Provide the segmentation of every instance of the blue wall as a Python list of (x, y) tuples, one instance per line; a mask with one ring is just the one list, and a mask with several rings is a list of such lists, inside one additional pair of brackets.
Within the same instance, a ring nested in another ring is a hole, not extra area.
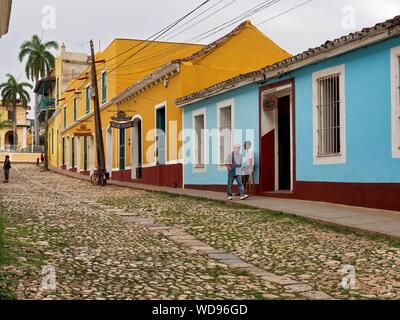
[[(390, 49), (400, 45), (400, 37), (365, 48), (299, 70), (293, 73), (296, 85), (296, 111), (297, 181), (335, 182), (400, 182), (400, 159), (393, 159), (391, 143), (391, 88)], [(335, 165), (313, 165), (312, 80), (312, 73), (335, 66), (345, 64), (346, 124), (347, 163)]]
[[(400, 159), (393, 159), (391, 143), (391, 88), (390, 49), (394, 47), (400, 46), (400, 36), (366, 48), (361, 49), (297, 70), (278, 79), (268, 80), (269, 84), (289, 78), (295, 78), (296, 100), (296, 161), (297, 181), (331, 182), (400, 183)], [(346, 135), (346, 146), (347, 160), (345, 164), (325, 165), (314, 165), (313, 156), (312, 73), (343, 64), (345, 65)], [(192, 128), (192, 111), (203, 107), (207, 107), (207, 128), (216, 128), (217, 120), (216, 103), (231, 98), (235, 98), (235, 127), (243, 129), (254, 128), (256, 136), (254, 143), (256, 158), (259, 154), (258, 138), (259, 134), (259, 102), (258, 91), (259, 85), (253, 84), (237, 89), (225, 94), (213, 97), (186, 107), (184, 111), (185, 128)], [(193, 173), (192, 165), (185, 165), (184, 174), (185, 184), (224, 184), (226, 179), (226, 173), (217, 170), (217, 166), (209, 166), (207, 173)], [(258, 167), (256, 174), (258, 180)]]
[[(185, 129), (192, 129), (193, 125), (192, 120), (194, 110), (206, 108), (206, 124), (208, 129), (217, 129), (217, 103), (234, 98), (234, 115), (235, 113), (234, 125), (235, 129), (243, 129), (242, 142), (246, 141), (246, 130), (250, 129), (254, 129), (254, 136), (253, 147), (256, 157), (259, 153), (259, 106), (258, 85), (254, 84), (243, 87), (224, 94), (213, 97), (186, 107), (184, 109), (184, 123)], [(190, 151), (185, 155), (184, 176), (184, 184), (207, 185), (218, 185), (226, 184), (227, 180), (227, 175), (226, 170), (220, 170), (216, 164), (208, 164), (206, 173), (198, 173), (194, 172), (192, 164), (188, 163), (190, 159)], [(209, 145), (210, 163), (213, 148), (217, 148), (210, 140)], [(258, 180), (258, 167), (256, 167), (255, 175)], [(235, 141), (239, 143), (242, 141)]]

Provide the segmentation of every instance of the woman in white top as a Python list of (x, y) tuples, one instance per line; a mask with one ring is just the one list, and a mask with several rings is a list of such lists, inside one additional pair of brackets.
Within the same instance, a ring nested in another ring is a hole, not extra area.
[(247, 190), (247, 186), (250, 181), (250, 177), (253, 173), (254, 172), (255, 160), (255, 156), (254, 152), (252, 148), (252, 144), (249, 140), (244, 143), (245, 154), (244, 161), (242, 169), (242, 179), (245, 190)]

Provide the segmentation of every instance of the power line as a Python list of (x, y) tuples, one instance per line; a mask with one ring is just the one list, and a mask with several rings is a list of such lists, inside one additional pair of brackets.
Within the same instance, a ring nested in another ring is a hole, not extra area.
[(296, 10), (296, 9), (306, 5), (307, 4), (313, 1), (314, 0), (309, 0), (305, 1), (279, 14), (272, 17), (261, 22), (256, 24), (258, 26), (270, 21), (274, 19), (290, 12)]
[(161, 37), (182, 21), (195, 12), (208, 3), (211, 0), (206, 0), (201, 4), (178, 20), (174, 23), (168, 27), (163, 30), (165, 31), (162, 32), (150, 42), (149, 42), (143, 47), (137, 51), (135, 52), (122, 62), (112, 69), (112, 70), (108, 72), (108, 74), (113, 72), (114, 71), (123, 64), (137, 54), (142, 51), (152, 43)]
[(209, 2), (211, 1), (209, 0), (204, 1), (204, 2), (194, 9), (187, 14), (180, 18), (161, 30), (147, 38), (148, 39), (143, 40), (138, 44), (130, 48), (123, 52), (108, 60), (107, 62), (111, 61), (128, 52), (136, 48), (142, 44), (146, 42), (151, 40), (154, 37), (159, 37), (160, 34), (164, 34), (165, 32), (170, 30), (172, 28), (178, 24), (187, 17), (202, 7)]
[(189, 40), (190, 41), (200, 41), (210, 37), (211, 36), (219, 32), (252, 16), (280, 2), (280, 0), (266, 0), (268, 1), (263, 1), (263, 2), (250, 9), (238, 16), (230, 20), (199, 35)]
[[(201, 34), (191, 39), (184, 41), (187, 42), (193, 42), (200, 37), (199, 41), (210, 37), (215, 34), (237, 23), (242, 20), (260, 12), (275, 4), (281, 0), (268, 0), (262, 2), (241, 14), (241, 15), (235, 17), (235, 18), (231, 19), (224, 23)], [(160, 57), (158, 54), (164, 51), (169, 53), (163, 56), (184, 50), (192, 44), (187, 45), (180, 48), (173, 49), (171, 50), (167, 49), (160, 51), (157, 55), (154, 55), (152, 59)], [(195, 24), (196, 25), (218, 12), (230, 5), (237, 0), (234, 0), (229, 3)], [(130, 64), (125, 64), (124, 67), (127, 67), (138, 64), (142, 61), (150, 60), (148, 59), (144, 59), (134, 62)], [(174, 35), (175, 36), (182, 34), (185, 30), (179, 33)], [(153, 48), (158, 45), (156, 44)], [(215, 30), (219, 28), (219, 30)]]

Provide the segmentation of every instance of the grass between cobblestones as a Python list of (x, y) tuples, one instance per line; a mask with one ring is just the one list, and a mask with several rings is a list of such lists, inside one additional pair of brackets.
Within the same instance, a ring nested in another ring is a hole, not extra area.
[(3, 214), (2, 206), (0, 204), (0, 300), (14, 300), (15, 296), (9, 288), (11, 285), (15, 284), (15, 280), (13, 280), (11, 275), (3, 269), (3, 265), (4, 266), (10, 263), (10, 259), (9, 254), (6, 250), (5, 235), (4, 236), (5, 228), (5, 220)]
[[(163, 192), (141, 192), (135, 197), (123, 195), (103, 197), (102, 202), (108, 205), (121, 208), (141, 216), (149, 216), (169, 226), (179, 226), (198, 239), (214, 247), (237, 255), (247, 262), (280, 275), (288, 275), (341, 299), (398, 299), (400, 295), (400, 283), (397, 276), (400, 263), (400, 242), (386, 236), (364, 233), (285, 213), (253, 208), (245, 205), (188, 196), (176, 195)], [(343, 290), (340, 286), (341, 278), (340, 269), (346, 264), (355, 265), (360, 286), (355, 290)]]

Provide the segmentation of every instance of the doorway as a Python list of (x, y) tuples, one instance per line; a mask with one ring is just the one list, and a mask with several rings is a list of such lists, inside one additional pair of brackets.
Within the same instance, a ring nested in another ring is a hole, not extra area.
[(141, 118), (134, 118), (133, 122), (133, 126), (131, 129), (131, 148), (132, 155), (131, 153), (132, 163), (132, 179), (142, 179), (142, 123)]
[(161, 107), (156, 110), (156, 127), (157, 131), (156, 136), (156, 164), (159, 165), (165, 165), (166, 163), (166, 133), (165, 135), (166, 129), (166, 110), (165, 106)]
[(278, 174), (279, 180), (279, 191), (291, 191), (291, 140), (290, 117), (290, 96), (286, 96), (278, 99), (278, 138), (277, 136), (278, 144), (278, 162), (279, 170)]
[(120, 128), (119, 131), (119, 170), (125, 170), (126, 164), (125, 158), (126, 148), (126, 141), (125, 130), (124, 128)]
[(294, 163), (293, 158), (294, 153), (293, 148), (294, 144), (293, 133), (292, 94), (292, 86), (291, 82), (287, 81), (278, 85), (268, 86), (261, 89), (260, 114), (260, 130), (261, 134), (260, 141), (260, 191), (265, 193), (274, 192), (289, 192), (293, 191), (293, 183), (294, 179), (293, 172)]

